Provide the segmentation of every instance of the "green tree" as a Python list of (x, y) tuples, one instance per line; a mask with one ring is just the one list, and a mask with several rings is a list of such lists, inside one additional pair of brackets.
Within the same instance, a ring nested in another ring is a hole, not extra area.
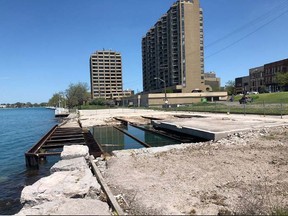
[(90, 102), (90, 105), (95, 105), (104, 106), (105, 104), (105, 99), (103, 98), (97, 98), (93, 100)]
[(227, 91), (228, 95), (231, 95), (235, 93), (235, 81), (231, 80), (230, 80), (226, 82), (225, 89)]
[(258, 90), (259, 93), (266, 93), (270, 92), (268, 91), (266, 86), (263, 85), (259, 87)]
[(33, 107), (32, 103), (30, 102), (28, 102), (24, 105), (27, 107)]
[(41, 107), (45, 107), (49, 104), (46, 102), (42, 102), (38, 105)]
[(16, 104), (15, 102), (15, 107), (20, 108), (24, 107), (23, 106), (23, 103), (19, 102), (17, 102)]
[(68, 108), (72, 108), (76, 106), (80, 106), (82, 105), (90, 99), (90, 96), (88, 92), (88, 87), (87, 83), (82, 83), (80, 82), (76, 84), (70, 84), (68, 88), (65, 92), (66, 95)]
[(276, 75), (276, 79), (279, 85), (279, 86), (283, 88), (283, 87), (288, 86), (288, 72), (284, 73), (282, 72), (278, 72)]
[(62, 92), (57, 92), (59, 93), (54, 93), (52, 97), (50, 98), (48, 102), (48, 106), (58, 107), (59, 105), (60, 102), (60, 106), (64, 107), (66, 103), (66, 98), (65, 100), (64, 93)]

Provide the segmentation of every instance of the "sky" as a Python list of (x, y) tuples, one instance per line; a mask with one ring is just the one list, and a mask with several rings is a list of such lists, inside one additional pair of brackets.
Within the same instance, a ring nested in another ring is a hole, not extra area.
[[(81, 82), (90, 85), (90, 78), (89, 61), (90, 55), (98, 50), (106, 49), (120, 52), (122, 56), (123, 89), (134, 89), (136, 93), (142, 91), (142, 74), (141, 39), (146, 33), (169, 8), (177, 0), (0, 0), (0, 103), (30, 102), (35, 103), (47, 102), (53, 94), (67, 89), (69, 84)], [(222, 87), (229, 81), (239, 77), (248, 75), (249, 69), (272, 62), (288, 58), (288, 0), (200, 0), (204, 15), (205, 72), (214, 71), (221, 80)]]

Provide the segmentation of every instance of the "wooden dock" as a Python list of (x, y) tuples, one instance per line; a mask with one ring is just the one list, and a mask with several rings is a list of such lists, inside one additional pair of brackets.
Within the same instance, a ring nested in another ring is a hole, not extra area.
[(51, 128), (49, 132), (41, 138), (39, 142), (35, 144), (32, 148), (25, 153), (26, 163), (26, 167), (34, 167), (39, 168), (39, 162), (44, 159), (48, 156), (56, 155), (60, 155), (64, 146), (67, 145), (87, 145), (89, 149), (89, 154), (95, 157), (99, 157), (103, 152), (101, 146), (97, 144), (89, 130), (85, 130), (80, 127), (61, 127), (57, 125)]

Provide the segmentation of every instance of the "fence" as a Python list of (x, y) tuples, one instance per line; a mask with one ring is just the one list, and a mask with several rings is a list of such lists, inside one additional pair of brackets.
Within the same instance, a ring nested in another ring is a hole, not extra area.
[(221, 102), (203, 103), (188, 105), (184, 107), (171, 108), (171, 110), (184, 111), (206, 112), (217, 113), (222, 113), (241, 114), (245, 115), (247, 114), (270, 115), (277, 115), (283, 117), (283, 115), (288, 115), (288, 103), (266, 103), (265, 101), (261, 101), (263, 102), (251, 103), (239, 104), (239, 102)]

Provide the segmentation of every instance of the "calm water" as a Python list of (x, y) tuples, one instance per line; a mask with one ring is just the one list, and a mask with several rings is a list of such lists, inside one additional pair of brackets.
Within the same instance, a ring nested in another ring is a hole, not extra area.
[(148, 144), (153, 147), (157, 147), (169, 145), (178, 144), (181, 142), (179, 140), (175, 140), (171, 138), (166, 137), (159, 134), (157, 134), (144, 130), (128, 125), (125, 129), (131, 134), (139, 139), (144, 142)]
[[(91, 132), (95, 140), (100, 143), (104, 151), (109, 152), (116, 150), (129, 149), (133, 149), (144, 148), (144, 146), (125, 134), (121, 132), (113, 127), (109, 126), (105, 126), (103, 127), (95, 127), (91, 128)], [(174, 144), (179, 144), (180, 142), (176, 140), (163, 136), (147, 131), (129, 125), (127, 126), (122, 126), (121, 128), (140, 140), (148, 144), (153, 147), (157, 147), (162, 146)]]
[(134, 149), (143, 148), (143, 145), (142, 145), (120, 131), (110, 126), (105, 126), (101, 127), (94, 127), (90, 130), (95, 140), (99, 143), (100, 143), (104, 151), (109, 153), (115, 150), (130, 149)]
[(28, 108), (24, 109), (0, 109), (0, 147), (1, 151), (0, 156), (0, 214), (15, 214), (20, 210), (21, 206), (19, 200), (21, 191), (25, 185), (30, 185), (42, 177), (49, 175), (49, 169), (58, 159), (58, 157), (49, 157), (46, 163), (41, 166), (39, 170), (35, 170), (27, 169), (25, 163), (25, 158), (24, 153), (40, 140), (40, 138), (50, 130), (52, 126), (58, 123), (54, 116), (54, 111), (52, 110), (41, 108)]

